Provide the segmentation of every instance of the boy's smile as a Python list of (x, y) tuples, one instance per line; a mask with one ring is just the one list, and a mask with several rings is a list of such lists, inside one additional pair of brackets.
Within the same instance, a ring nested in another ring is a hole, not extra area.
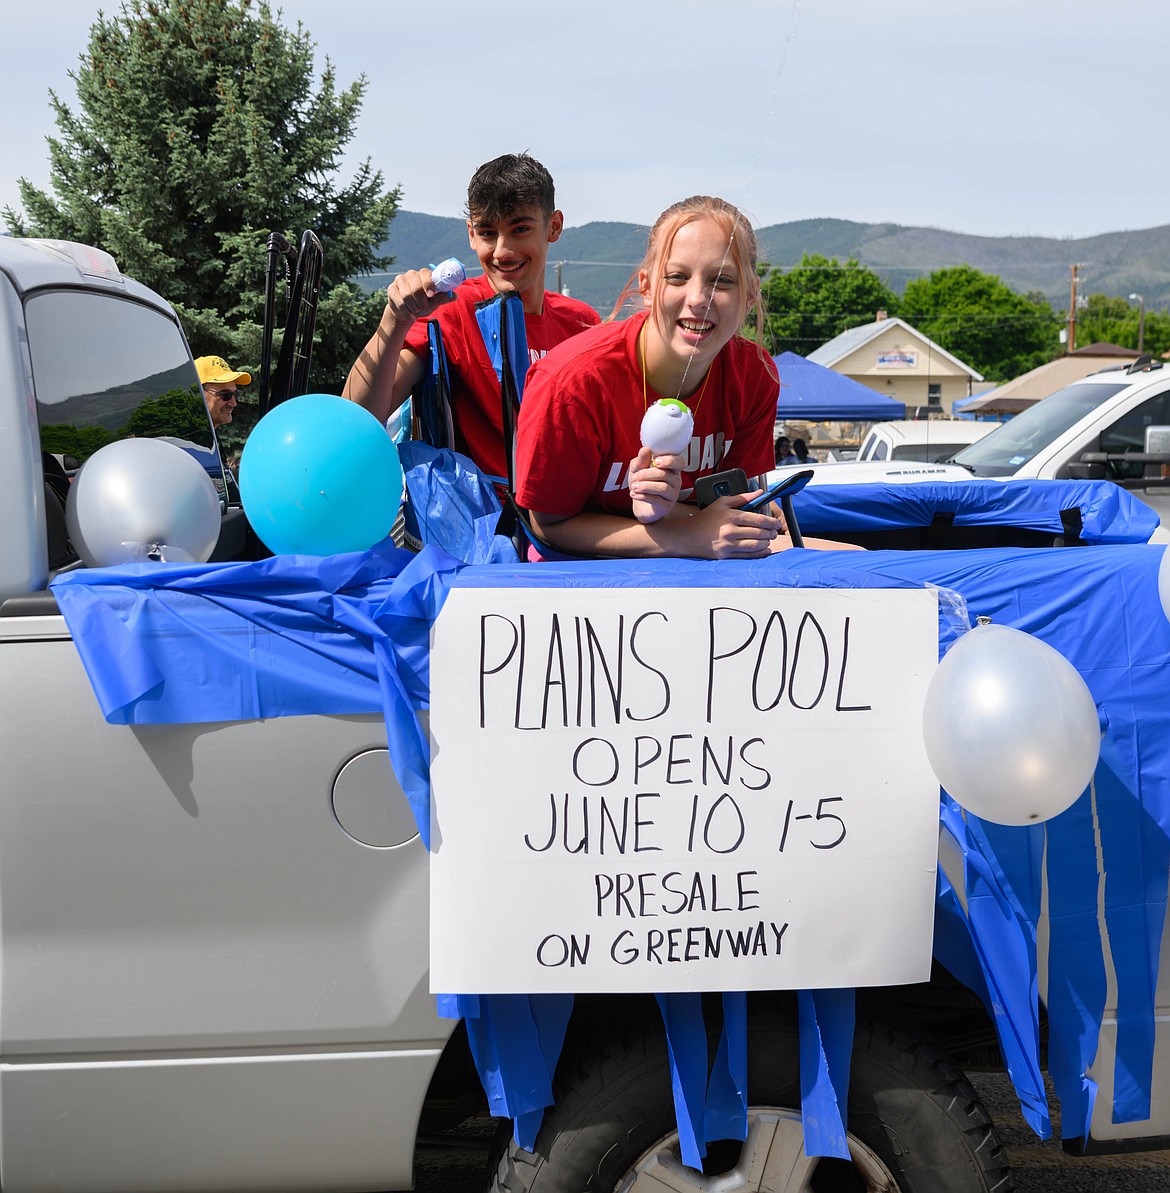
[(535, 207), (523, 207), (497, 220), (474, 217), (468, 221), (469, 242), (493, 288), (498, 291), (517, 290), (524, 296), (526, 310), (534, 299), (534, 313), (539, 313), (543, 302), (544, 281), (549, 245), (559, 239), (563, 226), (563, 215), (556, 210), (547, 218)]

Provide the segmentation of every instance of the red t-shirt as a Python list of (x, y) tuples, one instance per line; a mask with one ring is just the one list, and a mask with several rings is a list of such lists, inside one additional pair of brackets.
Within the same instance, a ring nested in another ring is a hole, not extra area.
[[(475, 317), (475, 306), (496, 293), (485, 275), (469, 279), (456, 290), (456, 301), (440, 309), (434, 317), (438, 319), (451, 371), (452, 387), (451, 407), (455, 433), (455, 448), (471, 458), (484, 471), (494, 476), (507, 476), (503, 439), (500, 383), (493, 368)], [(525, 314), (527, 344), (531, 361), (536, 361), (561, 342), (598, 323), (599, 315), (584, 302), (552, 292), (545, 292), (541, 315)], [(404, 346), (425, 360), (428, 354), (427, 320), (418, 320), (409, 330)]]
[[(555, 350), (531, 368), (526, 384), (517, 434), (517, 499), (522, 508), (568, 517), (585, 510), (632, 516), (628, 477), (629, 463), (640, 451), (640, 428), (644, 411), (642, 371), (636, 338), (647, 316), (641, 313), (620, 323), (607, 323), (586, 332)], [(750, 477), (769, 472), (774, 466), (773, 431), (780, 385), (773, 363), (752, 343), (737, 335), (717, 354), (701, 400), (697, 392), (687, 400), (695, 416), (695, 427), (684, 466), (680, 499), (689, 499), (697, 476), (739, 466)], [(667, 396), (648, 388), (645, 399), (651, 403)]]

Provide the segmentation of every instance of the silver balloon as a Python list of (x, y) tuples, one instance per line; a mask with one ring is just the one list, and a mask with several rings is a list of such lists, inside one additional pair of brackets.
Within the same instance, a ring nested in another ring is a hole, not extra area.
[(73, 479), (66, 504), (66, 523), (70, 541), (88, 566), (109, 566), (139, 561), (204, 562), (211, 556), (219, 536), (221, 512), (216, 488), (203, 466), (182, 448), (157, 439), (135, 438), (110, 443), (90, 456)]
[(1010, 627), (982, 624), (965, 634), (944, 656), (927, 689), (923, 726), (927, 759), (942, 785), (962, 807), (986, 820), (1010, 826), (1041, 822), (1066, 810), (1086, 789), (1100, 753), (1100, 727), (1095, 703), (1082, 677), (1063, 655), (1039, 639)]

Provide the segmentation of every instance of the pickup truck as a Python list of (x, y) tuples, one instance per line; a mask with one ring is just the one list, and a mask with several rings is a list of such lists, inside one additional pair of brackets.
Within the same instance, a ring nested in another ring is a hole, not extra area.
[(876, 423), (869, 428), (857, 454), (856, 461), (916, 461), (935, 462), (947, 460), (964, 447), (980, 439), (994, 429), (994, 424), (972, 420), (948, 419), (918, 419)]
[[(428, 987), (428, 857), (389, 759), (385, 722), (375, 701), (356, 711), (148, 724), (105, 719), (50, 583), (82, 567), (65, 531), (71, 463), (128, 434), (158, 434), (186, 441), (220, 488), (223, 527), (217, 559), (244, 561), (250, 540), (227, 486), (182, 326), (164, 300), (122, 274), (108, 253), (62, 242), (0, 239), (0, 598), (0, 1185), (7, 1193), (180, 1190), (410, 1190), (418, 1148), (461, 1121), (494, 1108), (479, 1084), (492, 1059), (474, 1056), (465, 1025), (439, 1015)], [(484, 1188), (550, 1193), (594, 1189), (785, 1189), (830, 1188), (977, 1193), (1010, 1188), (1009, 1166), (996, 1132), (962, 1070), (1002, 1069), (1005, 1038), (972, 976), (949, 956), (923, 985), (868, 989), (859, 999), (850, 1084), (847, 1163), (804, 1156), (794, 993), (755, 994), (751, 1001), (747, 1142), (710, 1150), (706, 1176), (682, 1165), (663, 1026), (652, 996), (579, 997), (567, 1026), (551, 1105), (531, 1151), (509, 1141), (506, 1123), (484, 1167)], [(1065, 1143), (1073, 1150), (1170, 1146), (1170, 1050), (1161, 1031), (1170, 1011), (1150, 1009), (1145, 1104), (1112, 1119), (1120, 979), (1115, 975), (1069, 1080), (1101, 1089)], [(972, 888), (965, 828), (956, 820), (939, 830), (947, 916), (963, 918), (987, 893), (987, 874)], [(1117, 560), (1157, 571), (1148, 546), (1122, 546), (1081, 552), (1045, 551), (1059, 588), (1066, 558)], [(1047, 999), (1047, 951), (1015, 977)], [(263, 637), (242, 635), (237, 678), (245, 688)], [(1158, 932), (1149, 940), (1164, 1002), (1170, 971)], [(1099, 916), (1081, 907), (1077, 927), (1099, 949)], [(1036, 926), (1021, 912), (1023, 955), (1036, 950)], [(1118, 1065), (1118, 1086), (1143, 1080)]]
[(895, 458), (882, 462), (873, 453), (852, 463), (817, 465), (812, 484), (898, 483), (970, 478), (1021, 479), (1107, 479), (1122, 486), (1159, 513), (1162, 524), (1151, 541), (1170, 543), (1166, 521), (1170, 508), (1170, 375), (1161, 362), (1145, 355), (1128, 366), (1110, 368), (1084, 378), (1037, 402), (984, 436), (946, 457), (920, 463)]

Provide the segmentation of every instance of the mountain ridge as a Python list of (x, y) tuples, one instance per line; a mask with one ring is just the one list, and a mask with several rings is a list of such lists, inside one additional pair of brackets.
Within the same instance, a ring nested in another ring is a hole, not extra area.
[[(1148, 311), (1170, 306), (1170, 225), (1075, 238), (1031, 236), (985, 237), (928, 227), (822, 218), (792, 221), (756, 229), (760, 260), (783, 270), (799, 264), (802, 255), (816, 253), (843, 261), (852, 256), (879, 274), (899, 294), (908, 281), (939, 269), (964, 264), (997, 276), (1020, 293), (1038, 291), (1060, 311), (1068, 308), (1072, 264), (1079, 265), (1079, 294), (1101, 293), (1127, 298), (1132, 293), (1143, 293)], [(563, 282), (573, 294), (606, 315), (644, 252), (648, 227), (616, 221), (594, 221), (568, 228), (550, 249), (548, 285), (556, 289), (558, 262)], [(464, 220), (400, 210), (380, 251), (397, 259), (386, 275), (370, 275), (356, 279), (369, 290), (385, 286), (396, 272), (458, 255), (473, 273), (479, 270), (468, 247)]]

